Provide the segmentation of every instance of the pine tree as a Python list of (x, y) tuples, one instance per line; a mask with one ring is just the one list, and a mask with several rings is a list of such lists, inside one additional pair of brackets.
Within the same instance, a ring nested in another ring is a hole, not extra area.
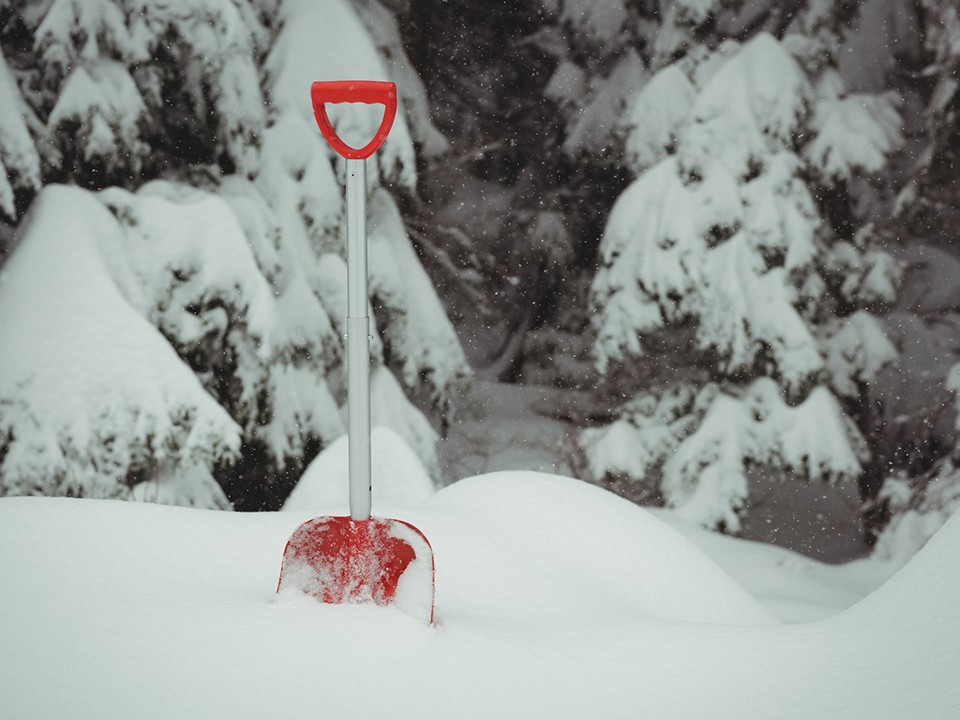
[(912, 180), (898, 198), (898, 204), (909, 231), (926, 237), (949, 236), (956, 224), (959, 193), (955, 168), (960, 152), (960, 85), (956, 79), (960, 69), (960, 10), (950, 0), (922, 0), (920, 4), (925, 14), (924, 43), (926, 64), (921, 73), (921, 77), (933, 79), (925, 109), (926, 131), (925, 143), (912, 175)]
[[(326, 146), (315, 127), (307, 93), (311, 81), (351, 76), (388, 77), (384, 62), (354, 8), (345, 0), (319, 5), (308, 1), (198, 0), (187, 5), (149, 0), (53, 0), (49, 5), (1, 15), (0, 39), (8, 62), (1, 64), (0, 159), (8, 169), (9, 188), (0, 187), (0, 211), (21, 220), (19, 242), (0, 279), (0, 492), (126, 497), (249, 509), (279, 506), (312, 456), (343, 433), (343, 335), (346, 298), (342, 164)], [(378, 188), (385, 183), (411, 194), (416, 182), (416, 151), (403, 111), (371, 171), (371, 298), (376, 315), (374, 415), (397, 431), (430, 466), (436, 434), (405, 394), (429, 397), (436, 412), (444, 412), (450, 386), (467, 372), (462, 350), (412, 249), (391, 194)], [(371, 136), (380, 119), (336, 109), (331, 114), (340, 132)], [(436, 134), (426, 118), (419, 117), (420, 131)], [(67, 179), (81, 188), (56, 186)]]
[(613, 207), (601, 244), (601, 267), (593, 283), (598, 363), (602, 371), (644, 355), (644, 344), (689, 327), (693, 347), (682, 342), (668, 357), (688, 356), (673, 375), (674, 389), (642, 393), (624, 408), (623, 418), (611, 428), (586, 431), (582, 439), (595, 477), (617, 473), (656, 482), (665, 501), (695, 522), (737, 531), (746, 505), (750, 467), (776, 468), (802, 479), (838, 483), (855, 480), (867, 455), (863, 438), (844, 410), (855, 402), (857, 381), (875, 371), (891, 350), (871, 317), (856, 308), (893, 298), (897, 269), (890, 257), (869, 247), (867, 232), (840, 238), (822, 199), (853, 175), (875, 172), (902, 141), (895, 97), (848, 94), (829, 60), (836, 37), (816, 7), (791, 21), (803, 34), (792, 33), (780, 40), (762, 31), (743, 44), (729, 40), (687, 55), (660, 70), (643, 87), (628, 113), (627, 160), (638, 177)]
[[(926, 129), (921, 152), (908, 183), (896, 200), (903, 229), (923, 255), (928, 255), (933, 274), (919, 291), (920, 306), (915, 314), (899, 319), (908, 328), (910, 344), (920, 349), (937, 337), (938, 327), (958, 310), (950, 301), (956, 288), (955, 258), (950, 243), (955, 234), (960, 195), (955, 169), (960, 152), (960, 83), (956, 82), (960, 66), (960, 12), (954, 3), (937, 0), (922, 0), (925, 64), (919, 76), (931, 79), (924, 115)], [(951, 355), (929, 353), (927, 368), (915, 361), (902, 371), (926, 375), (925, 393), (913, 391), (909, 400), (916, 402), (920, 395), (922, 410), (901, 422), (892, 422), (906, 437), (903, 444), (911, 451), (926, 450), (917, 462), (904, 461), (879, 468), (876, 481), (882, 485), (868, 507), (877, 519), (876, 553), (905, 562), (960, 508), (960, 424), (956, 400), (960, 393), (960, 365), (954, 365), (942, 384), (938, 382)]]

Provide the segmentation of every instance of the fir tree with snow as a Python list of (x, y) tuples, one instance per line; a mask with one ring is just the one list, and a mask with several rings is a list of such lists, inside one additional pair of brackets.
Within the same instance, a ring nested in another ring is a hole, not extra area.
[(764, 32), (742, 44), (726, 42), (709, 54), (690, 56), (659, 71), (639, 93), (628, 115), (627, 159), (637, 177), (614, 205), (600, 247), (600, 268), (592, 286), (598, 365), (603, 372), (643, 355), (645, 341), (670, 328), (690, 327), (694, 336), (689, 352), (713, 379), (708, 385), (685, 384), (664, 396), (652, 390), (625, 407), (623, 418), (610, 429), (587, 430), (582, 437), (595, 479), (617, 472), (658, 486), (664, 501), (692, 521), (737, 532), (747, 502), (749, 468), (773, 468), (802, 480), (841, 483), (855, 480), (867, 455), (863, 437), (845, 410), (845, 397), (856, 396), (856, 379), (875, 371), (889, 356), (889, 345), (873, 338), (880, 332), (866, 313), (850, 314), (858, 307), (893, 298), (897, 267), (887, 255), (872, 249), (863, 234), (843, 240), (832, 232), (816, 195), (855, 174), (876, 171), (901, 142), (895, 98), (846, 94), (835, 70), (821, 62), (823, 46), (815, 36), (787, 35), (782, 41)]
[[(0, 211), (19, 222), (17, 248), (4, 266), (0, 290), (0, 494), (57, 494), (144, 499), (212, 507), (279, 507), (313, 456), (344, 433), (343, 327), (347, 300), (341, 165), (325, 146), (311, 116), (309, 82), (350, 76), (389, 77), (383, 54), (392, 48), (390, 36), (378, 48), (349, 0), (319, 4), (299, 0), (265, 3), (200, 0), (191, 3), (57, 0), (4, 17), (0, 71), (0, 160), (7, 169), (7, 185), (0, 185)], [(433, 413), (447, 412), (449, 389), (468, 371), (459, 343), (412, 247), (387, 184), (413, 194), (417, 177), (414, 138), (402, 112), (375, 166), (371, 163), (371, 301), (376, 317), (374, 416), (410, 444), (434, 475), (436, 433), (408, 396), (426, 397)], [(380, 119), (337, 109), (330, 114), (343, 137), (372, 135)], [(436, 146), (443, 145), (421, 108), (416, 127)]]

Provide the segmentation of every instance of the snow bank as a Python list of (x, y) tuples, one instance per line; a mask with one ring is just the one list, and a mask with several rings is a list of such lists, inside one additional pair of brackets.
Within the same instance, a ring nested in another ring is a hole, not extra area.
[(596, 488), (560, 477), (504, 472), (463, 481), (398, 515), (420, 527), (435, 548), (439, 626), (431, 629), (392, 609), (364, 606), (329, 606), (274, 594), (284, 542), (303, 518), (294, 513), (242, 515), (99, 501), (27, 498), (0, 499), (0, 575), (0, 604), (15, 621), (0, 624), (0, 716), (37, 718), (384, 717), (397, 718), (646, 718), (742, 720), (746, 718), (871, 720), (913, 718), (949, 720), (960, 715), (955, 679), (960, 662), (960, 618), (954, 608), (960, 585), (960, 518), (955, 517), (893, 580), (857, 606), (825, 622), (778, 627), (748, 594), (686, 540), (645, 511)]
[(648, 507), (649, 512), (679, 532), (706, 554), (753, 596), (774, 616), (786, 623), (808, 622), (833, 616), (850, 607), (875, 590), (902, 567), (902, 563), (874, 556), (839, 565), (823, 563), (801, 554), (775, 545), (741, 539), (715, 532), (684, 520), (674, 511)]
[[(405, 441), (394, 431), (386, 427), (373, 427), (371, 434), (371, 468), (372, 496), (376, 515), (381, 504), (408, 506), (424, 500), (437, 490), (424, 464)], [(343, 514), (349, 503), (349, 441), (347, 435), (343, 435), (322, 451), (305, 470), (298, 483), (283, 505), (283, 510), (309, 512), (322, 508), (338, 507), (337, 514)]]

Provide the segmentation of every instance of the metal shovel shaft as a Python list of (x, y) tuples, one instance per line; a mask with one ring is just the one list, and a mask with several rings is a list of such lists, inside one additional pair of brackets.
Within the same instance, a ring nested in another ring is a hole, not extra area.
[(347, 334), (349, 487), (350, 509), (352, 520), (368, 520), (371, 514), (371, 439), (369, 367), (370, 329), (367, 292), (366, 193), (366, 159), (346, 159), (348, 299)]
[[(370, 324), (367, 288), (366, 203), (366, 158), (371, 157), (384, 142), (395, 118), (397, 107), (396, 85), (388, 81), (315, 81), (311, 86), (311, 100), (318, 127), (334, 151), (346, 160), (347, 236), (347, 372), (350, 516), (321, 516), (302, 523), (291, 535), (284, 550), (277, 593), (289, 588), (301, 591), (324, 603), (368, 603), (393, 606), (433, 625), (435, 559), (429, 542), (419, 528), (397, 519), (371, 517), (371, 491)], [(383, 119), (372, 140), (360, 149), (347, 145), (337, 134), (326, 111), (326, 103), (358, 103), (384, 105)]]

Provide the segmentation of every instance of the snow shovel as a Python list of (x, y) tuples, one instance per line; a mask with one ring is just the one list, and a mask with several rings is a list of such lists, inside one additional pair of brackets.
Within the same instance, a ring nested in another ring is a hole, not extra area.
[[(370, 333), (367, 288), (366, 199), (366, 160), (382, 145), (394, 121), (397, 104), (397, 88), (393, 82), (363, 81), (314, 82), (310, 91), (316, 122), (329, 145), (346, 160), (348, 277), (347, 358), (348, 382), (349, 516), (323, 516), (306, 521), (293, 532), (285, 548), (277, 591), (295, 587), (325, 603), (370, 603), (393, 606), (433, 624), (434, 568), (432, 549), (425, 536), (414, 525), (395, 519), (371, 517), (371, 450), (369, 356)], [(358, 149), (344, 143), (329, 121), (325, 103), (383, 104), (384, 112), (380, 127), (368, 145)]]

